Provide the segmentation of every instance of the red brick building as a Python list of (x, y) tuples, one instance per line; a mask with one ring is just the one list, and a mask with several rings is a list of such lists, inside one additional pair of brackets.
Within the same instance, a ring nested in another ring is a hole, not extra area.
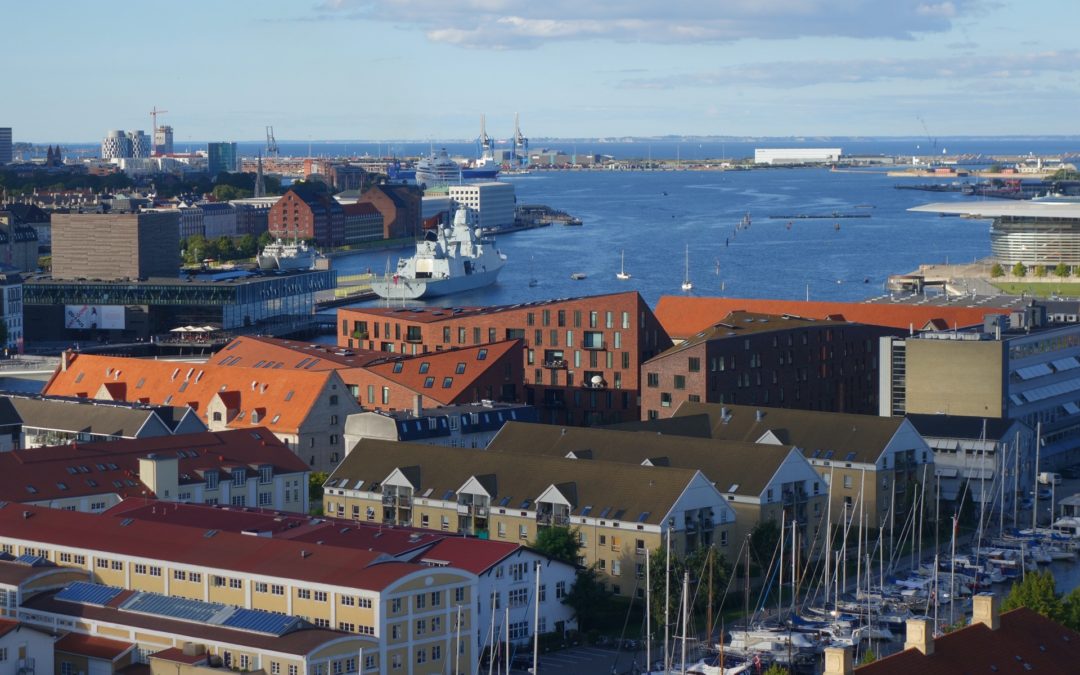
[(268, 230), (273, 237), (285, 240), (295, 240), (314, 239), (317, 246), (338, 246), (344, 244), (345, 234), (345, 216), (343, 208), (326, 190), (312, 184), (298, 183), (289, 189), (271, 208), (268, 218)]
[(752, 405), (870, 414), (877, 414), (879, 336), (897, 334), (897, 329), (829, 320), (817, 320), (787, 315), (781, 316), (732, 311), (721, 321), (647, 361), (642, 367), (642, 419), (669, 418), (681, 404), (687, 401)]
[(422, 201), (423, 191), (415, 185), (397, 184), (380, 184), (372, 187), (362, 194), (357, 204), (370, 203), (383, 215), (384, 238), (389, 239), (416, 236), (421, 232), (422, 222)]
[(671, 347), (672, 342), (638, 292), (623, 293), (491, 307), (447, 308), (428, 307), (339, 309), (338, 346), (350, 349), (362, 348), (410, 354), (420, 354), (517, 338), (523, 342), (525, 402), (537, 406), (543, 422), (566, 424), (606, 424), (640, 419), (640, 367), (645, 360)]

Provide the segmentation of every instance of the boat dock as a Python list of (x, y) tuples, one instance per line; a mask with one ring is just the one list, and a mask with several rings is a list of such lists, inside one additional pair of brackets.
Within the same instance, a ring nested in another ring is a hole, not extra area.
[(768, 219), (787, 220), (812, 219), (842, 219), (869, 218), (872, 216), (868, 213), (844, 213), (835, 212), (827, 214), (801, 214), (779, 215), (769, 215)]
[(370, 299), (377, 297), (371, 287), (371, 283), (375, 278), (375, 274), (366, 273), (351, 275), (338, 275), (336, 288), (316, 293), (316, 311), (328, 309)]

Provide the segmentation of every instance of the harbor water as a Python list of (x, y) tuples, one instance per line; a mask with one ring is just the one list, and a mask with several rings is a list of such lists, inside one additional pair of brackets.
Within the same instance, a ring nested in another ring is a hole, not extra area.
[[(684, 252), (689, 249), (689, 273), (694, 295), (854, 301), (881, 294), (887, 275), (910, 271), (922, 263), (969, 262), (990, 254), (987, 222), (908, 212), (909, 208), (932, 201), (965, 199), (957, 193), (933, 193), (893, 189), (904, 178), (888, 178), (883, 171), (833, 172), (822, 168), (739, 171), (600, 172), (548, 171), (503, 177), (515, 185), (519, 204), (543, 203), (582, 219), (581, 228), (559, 225), (502, 235), (496, 245), (509, 259), (496, 285), (430, 302), (439, 305), (511, 304), (535, 300), (637, 290), (653, 305), (661, 295), (683, 293)], [(409, 250), (365, 253), (334, 259), (334, 268), (344, 275), (370, 271), (380, 274)], [(629, 280), (616, 280), (623, 250)], [(587, 275), (583, 280), (570, 279), (575, 272)], [(748, 213), (750, 225), (737, 230)], [(814, 218), (769, 218), (800, 215)]]

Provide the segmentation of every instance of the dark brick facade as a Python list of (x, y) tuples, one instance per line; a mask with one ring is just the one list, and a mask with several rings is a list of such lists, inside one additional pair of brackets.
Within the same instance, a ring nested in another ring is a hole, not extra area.
[(344, 242), (344, 212), (341, 205), (328, 192), (306, 184), (299, 184), (287, 191), (270, 210), (268, 221), (268, 230), (273, 237), (288, 240), (314, 239), (317, 246), (341, 246)]
[(379, 308), (339, 309), (338, 345), (347, 348), (362, 348), (405, 353), (422, 353), (517, 338), (523, 340), (525, 402), (537, 406), (543, 422), (577, 425), (606, 424), (639, 419), (640, 367), (645, 360), (670, 347), (672, 342), (642, 298), (635, 292), (484, 308)]
[(721, 323), (646, 362), (642, 368), (642, 419), (669, 418), (683, 401), (725, 403), (868, 414), (877, 414), (879, 336), (896, 334), (897, 329), (835, 321), (817, 321), (798, 318), (733, 312)]
[(362, 194), (357, 203), (370, 203), (383, 215), (384, 238), (390, 239), (415, 236), (422, 231), (422, 190), (415, 185), (393, 184), (383, 184), (374, 186)]

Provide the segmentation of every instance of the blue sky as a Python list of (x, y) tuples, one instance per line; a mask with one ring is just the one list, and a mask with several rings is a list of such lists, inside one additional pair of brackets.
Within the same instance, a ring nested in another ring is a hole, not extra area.
[(521, 112), (523, 132), (532, 137), (613, 137), (675, 134), (744, 136), (893, 135), (947, 135), (1080, 134), (1075, 121), (1080, 102), (1080, 3), (1075, 0), (280, 0), (102, 0), (3, 0), (4, 50), (10, 60), (0, 105), (0, 126), (13, 126), (16, 141), (97, 141), (111, 128), (148, 129), (150, 107), (166, 108), (178, 142), (212, 139), (255, 140), (272, 124), (279, 139), (467, 139), (477, 136), (480, 113), (487, 115), (489, 133), (500, 138), (512, 134), (514, 112)]

